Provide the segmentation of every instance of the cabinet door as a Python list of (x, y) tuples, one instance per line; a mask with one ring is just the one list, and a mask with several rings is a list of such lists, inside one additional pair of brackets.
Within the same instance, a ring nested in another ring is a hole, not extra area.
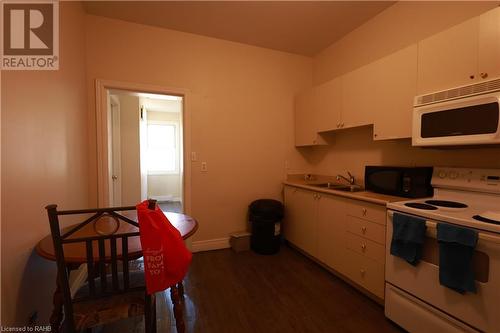
[(302, 250), (313, 256), (317, 256), (317, 202), (314, 192), (303, 190), (296, 188), (287, 186), (285, 189), (285, 220), (283, 226), (285, 237), (288, 241)]
[(413, 100), (417, 92), (417, 56), (418, 52), (417, 43), (390, 55), (372, 64), (374, 75), (376, 81), (373, 89), (376, 93), (373, 98), (372, 104), (374, 120), (374, 129), (373, 136), (374, 140), (394, 139), (411, 137), (412, 127)]
[(373, 124), (373, 100), (376, 94), (374, 90), (376, 80), (375, 73), (375, 68), (369, 64), (346, 74), (342, 76), (342, 103), (340, 128), (347, 128), (366, 125)]
[(498, 77), (500, 76), (500, 6), (483, 14), (479, 18), (480, 21), (479, 26), (479, 46), (478, 55), (479, 59), (478, 64), (478, 73), (482, 79), (486, 79)]
[(347, 243), (346, 240), (346, 215), (345, 211), (346, 203), (346, 199), (322, 194), (318, 200), (318, 259), (328, 266), (345, 275), (347, 271), (347, 265), (345, 264)]
[(433, 92), (450, 88), (457, 86), (473, 83), (476, 78), (478, 55), (477, 57), (478, 43), (479, 17), (475, 17), (451, 28), (421, 41), (418, 45), (418, 94)]
[(309, 146), (323, 144), (326, 142), (317, 134), (318, 130), (317, 125), (317, 116), (314, 109), (316, 90), (312, 88), (297, 94), (295, 98), (295, 146)]
[(339, 77), (325, 83), (316, 87), (315, 101), (315, 105), (314, 109), (316, 116), (317, 127), (320, 132), (332, 130), (338, 128), (340, 123), (340, 117), (342, 104), (341, 101), (342, 96), (341, 91), (341, 78)]

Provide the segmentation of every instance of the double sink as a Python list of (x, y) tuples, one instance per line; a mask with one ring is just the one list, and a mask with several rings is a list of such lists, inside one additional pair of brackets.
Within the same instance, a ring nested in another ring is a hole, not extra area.
[(337, 190), (347, 192), (357, 192), (365, 190), (360, 186), (358, 185), (347, 185), (335, 183), (317, 183), (315, 184), (307, 184), (310, 186), (334, 190)]

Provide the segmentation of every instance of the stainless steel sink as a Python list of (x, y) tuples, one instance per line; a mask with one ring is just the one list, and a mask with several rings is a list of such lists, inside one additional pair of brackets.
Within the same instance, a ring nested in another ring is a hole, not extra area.
[(341, 187), (333, 188), (333, 189), (341, 191), (350, 192), (357, 192), (365, 190), (360, 186), (358, 185), (345, 185)]
[(358, 185), (348, 185), (333, 183), (320, 183), (318, 184), (310, 184), (308, 185), (312, 186), (329, 189), (342, 191), (349, 192), (354, 192), (363, 191), (363, 189)]

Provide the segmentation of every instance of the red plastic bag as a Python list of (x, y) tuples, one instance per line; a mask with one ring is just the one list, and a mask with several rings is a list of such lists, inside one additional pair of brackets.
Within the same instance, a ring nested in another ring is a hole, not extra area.
[(181, 236), (179, 231), (170, 223), (165, 215), (157, 205), (154, 210), (148, 209), (148, 201), (146, 200), (136, 206), (140, 232), (140, 239), (143, 251), (144, 261), (146, 289), (149, 295), (158, 291), (162, 291), (174, 285), (182, 280), (187, 272), (192, 258), (192, 254), (186, 247)]

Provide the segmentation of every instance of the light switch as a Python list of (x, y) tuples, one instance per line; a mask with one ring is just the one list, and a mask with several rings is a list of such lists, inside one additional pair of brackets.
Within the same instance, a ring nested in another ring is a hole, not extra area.
[(201, 172), (207, 172), (207, 162), (201, 162)]
[(192, 153), (191, 151), (191, 161), (197, 161), (197, 153), (193, 151)]

